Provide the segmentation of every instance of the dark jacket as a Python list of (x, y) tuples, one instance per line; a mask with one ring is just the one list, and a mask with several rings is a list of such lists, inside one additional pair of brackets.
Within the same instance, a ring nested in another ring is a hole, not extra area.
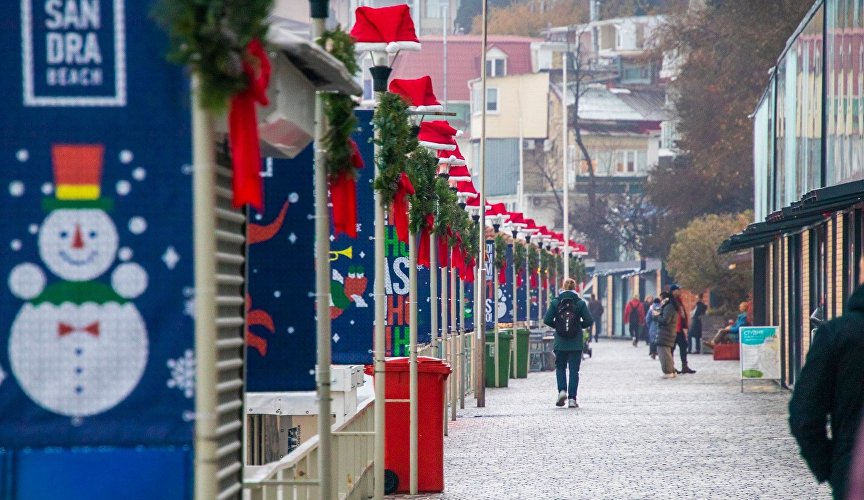
[(696, 338), (701, 338), (703, 329), (702, 319), (708, 309), (705, 303), (700, 300), (695, 305), (689, 330), (688, 331), (689, 336)]
[(602, 316), (604, 312), (604, 308), (601, 302), (595, 299), (588, 300), (588, 305), (589, 311), (593, 319), (599, 321)]
[[(561, 298), (570, 298), (575, 299), (578, 314), (580, 315), (582, 328), (589, 328), (593, 323), (593, 319), (586, 303), (574, 291), (564, 291), (557, 297), (553, 298), (548, 309), (545, 314), (544, 319), (544, 324), (554, 329), (554, 321)], [(584, 342), (583, 335), (578, 335), (574, 338), (560, 338), (556, 331), (553, 346), (553, 350), (568, 351), (581, 351), (584, 346)]]
[[(846, 314), (821, 325), (815, 334), (803, 368), (796, 382), (789, 406), (791, 431), (799, 443), (802, 455), (819, 481), (830, 481), (836, 499), (844, 498), (849, 468), (864, 397), (864, 287), (858, 287), (848, 301)], [(826, 423), (828, 414), (831, 418), (831, 440), (826, 436)]]
[(658, 327), (659, 325), (656, 342), (658, 346), (673, 347), (675, 346), (677, 324), (679, 319), (679, 313), (672, 300), (666, 299), (661, 304), (661, 312), (657, 319)]

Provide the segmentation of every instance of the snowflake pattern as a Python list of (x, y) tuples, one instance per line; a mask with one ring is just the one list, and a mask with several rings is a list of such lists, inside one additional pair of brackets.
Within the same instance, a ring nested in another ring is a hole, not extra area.
[(6, 377), (6, 374), (4, 370), (0, 366), (0, 384), (1, 386)]
[(187, 349), (182, 357), (167, 360), (167, 366), (171, 372), (171, 377), (167, 381), (168, 388), (174, 388), (178, 389), (189, 399), (193, 398), (195, 390), (195, 379), (196, 361), (192, 349)]

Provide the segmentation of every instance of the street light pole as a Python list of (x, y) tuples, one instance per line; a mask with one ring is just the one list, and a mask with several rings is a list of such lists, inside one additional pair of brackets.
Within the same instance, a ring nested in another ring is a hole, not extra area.
[(568, 131), (568, 63), (569, 41), (570, 32), (569, 25), (566, 34), (566, 39), (565, 50), (562, 54), (562, 113), (563, 117), (562, 130), (563, 193), (563, 205), (564, 263), (563, 265), (565, 278), (569, 277), (569, 209), (569, 180), (568, 157), (569, 140)]
[(487, 28), (488, 24), (488, 0), (482, 0), (481, 85), (482, 99), (481, 120), (479, 190), (479, 242), (480, 246), (477, 291), (477, 299), (474, 305), (474, 311), (476, 336), (475, 360), (476, 366), (477, 407), (485, 407), (485, 296), (486, 277), (485, 272), (486, 251), (485, 232), (485, 214), (486, 208), (485, 185), (485, 172), (487, 97), (487, 83), (486, 58), (488, 38)]

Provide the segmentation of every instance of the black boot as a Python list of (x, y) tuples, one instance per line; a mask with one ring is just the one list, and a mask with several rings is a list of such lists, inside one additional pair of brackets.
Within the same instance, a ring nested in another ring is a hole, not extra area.
[(684, 364), (680, 373), (685, 374), (694, 374), (697, 372), (696, 371), (691, 369), (687, 364)]

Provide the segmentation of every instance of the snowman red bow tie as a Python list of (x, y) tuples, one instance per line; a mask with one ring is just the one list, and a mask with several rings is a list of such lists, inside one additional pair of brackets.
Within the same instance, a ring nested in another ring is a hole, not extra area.
[(60, 337), (70, 334), (77, 331), (88, 333), (95, 337), (99, 337), (99, 322), (95, 322), (82, 328), (77, 328), (73, 326), (66, 323), (58, 323), (58, 333)]

